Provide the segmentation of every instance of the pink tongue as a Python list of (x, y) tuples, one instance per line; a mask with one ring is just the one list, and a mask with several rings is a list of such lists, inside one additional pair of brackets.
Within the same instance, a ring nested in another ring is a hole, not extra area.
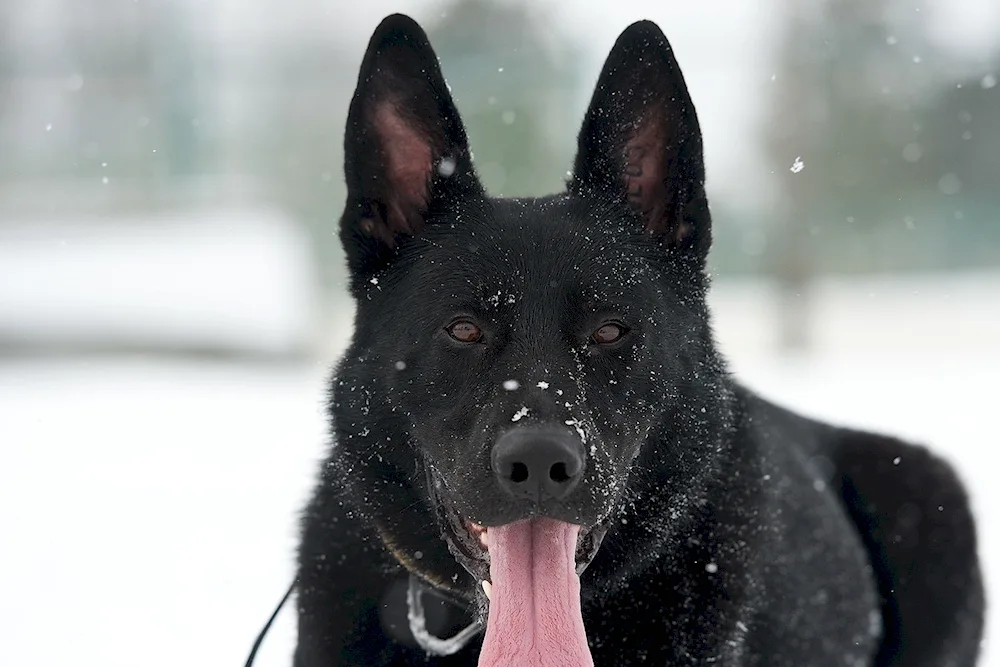
[(580, 605), (580, 582), (575, 570), (575, 552), (579, 526), (551, 519), (541, 518), (488, 529), (492, 591), (486, 632), (478, 666), (483, 667), (593, 667), (593, 662), (587, 643)]

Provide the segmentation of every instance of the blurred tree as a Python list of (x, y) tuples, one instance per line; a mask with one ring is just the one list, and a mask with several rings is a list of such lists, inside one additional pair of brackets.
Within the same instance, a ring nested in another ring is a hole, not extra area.
[(167, 173), (172, 176), (189, 176), (205, 172), (202, 156), (205, 147), (200, 128), (207, 121), (201, 108), (198, 82), (199, 74), (209, 63), (199, 51), (199, 47), (192, 34), (194, 27), (186, 12), (175, 4), (157, 5), (156, 17), (159, 28), (151, 36), (157, 43), (156, 56), (152, 63), (151, 74), (159, 93), (157, 101), (161, 115), (164, 145), (161, 158)]
[(16, 103), (0, 105), (0, 135), (6, 138), (0, 149), (0, 175), (9, 177), (11, 185), (6, 197), (0, 200), (0, 210), (14, 210), (18, 213), (78, 216), (82, 213), (111, 213), (131, 209), (145, 212), (153, 204), (145, 197), (155, 149), (164, 147), (151, 137), (157, 121), (151, 100), (153, 23), (148, 3), (116, 3), (109, 0), (88, 0), (79, 2), (49, 3), (41, 9), (24, 3), (5, 3), (0, 11), (0, 23), (17, 26), (7, 37), (0, 36), (0, 73), (4, 89), (14, 92)]
[[(789, 0), (786, 4), (788, 20), (774, 78), (774, 105), (765, 129), (766, 143), (780, 195), (768, 264), (783, 293), (782, 341), (790, 347), (805, 345), (809, 321), (808, 295), (814, 273), (937, 268), (947, 265), (947, 249), (955, 232), (953, 212), (943, 215), (944, 208), (956, 208), (953, 198), (961, 188), (961, 172), (981, 169), (991, 158), (960, 137), (964, 131), (955, 124), (971, 117), (970, 107), (977, 104), (977, 123), (988, 123), (1000, 113), (997, 96), (970, 92), (974, 85), (956, 86), (951, 56), (934, 47), (928, 36), (920, 2), (897, 0), (832, 0), (810, 4)], [(995, 212), (1000, 209), (996, 191), (978, 208)], [(983, 128), (983, 137), (997, 138), (996, 129)], [(791, 167), (798, 157), (803, 161), (801, 169)], [(983, 235), (974, 233), (968, 238), (982, 240)]]
[(925, 249), (923, 254), (934, 259), (933, 269), (975, 266), (1000, 266), (1000, 191), (997, 187), (997, 175), (1000, 171), (1000, 89), (997, 85), (997, 76), (1000, 72), (1000, 54), (982, 73), (964, 77), (955, 84), (936, 88), (932, 95), (922, 101), (915, 113), (920, 129), (920, 141), (903, 149), (911, 152), (913, 177), (918, 191), (911, 196), (915, 209), (922, 212), (922, 218), (911, 222)]
[(576, 47), (557, 31), (543, 29), (553, 23), (538, 14), (543, 10), (524, 1), (456, 0), (445, 7), (440, 20), (429, 27), (428, 31), (469, 133), (478, 171), (491, 193), (509, 196), (539, 196), (562, 189), (575, 149), (575, 136), (566, 132), (566, 122), (582, 112), (577, 107), (581, 81), (575, 64), (581, 61)]
[[(13, 98), (14, 72), (16, 65), (16, 56), (13, 46), (13, 34), (15, 15), (11, 4), (3, 3), (0, 7), (0, 155), (12, 152), (6, 141), (7, 128), (10, 122), (8, 117), (11, 109)], [(0, 159), (0, 182), (6, 175), (6, 160)]]
[(343, 135), (349, 103), (356, 83), (356, 63), (328, 41), (269, 45), (266, 58), (261, 58), (239, 73), (248, 92), (252, 90), (257, 97), (252, 103), (264, 111), (235, 138), (234, 153), (231, 157), (236, 164), (248, 165), (253, 174), (261, 178), (263, 200), (273, 202), (302, 222), (309, 232), (319, 261), (322, 285), (331, 293), (342, 294), (345, 268), (337, 234), (337, 225), (346, 195), (343, 180)]

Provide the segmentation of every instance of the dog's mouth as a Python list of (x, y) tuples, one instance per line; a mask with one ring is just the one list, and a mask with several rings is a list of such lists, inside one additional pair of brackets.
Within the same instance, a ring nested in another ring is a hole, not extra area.
[[(465, 517), (449, 502), (440, 493), (441, 481), (432, 473), (431, 488), (433, 501), (436, 505), (440, 529), (450, 551), (459, 563), (482, 584), (488, 598), (490, 597), (491, 579), (490, 568), (491, 564), (490, 537), (492, 529)], [(589, 566), (598, 552), (607, 529), (602, 521), (587, 527), (580, 527), (576, 537), (574, 556), (575, 571), (578, 576)]]
[(480, 609), (487, 612), (486, 630), (479, 658), (479, 667), (496, 667), (513, 664), (535, 667), (546, 665), (584, 667), (593, 665), (584, 627), (579, 576), (595, 557), (606, 531), (603, 522), (585, 527), (546, 516), (536, 515), (500, 525), (488, 527), (462, 515), (453, 504), (447, 501), (445, 483), (431, 470), (427, 470), (431, 500), (436, 506), (441, 533), (455, 559), (480, 582), (484, 596), (480, 597)]

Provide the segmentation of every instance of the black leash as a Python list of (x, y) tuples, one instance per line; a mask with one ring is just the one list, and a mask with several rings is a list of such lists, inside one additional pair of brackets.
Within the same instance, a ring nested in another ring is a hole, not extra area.
[(280, 601), (270, 617), (259, 633), (253, 645), (246, 663), (246, 667), (252, 667), (254, 661), (258, 650), (266, 634), (269, 630), (278, 614), (290, 597), (297, 583), (297, 578), (295, 578), (289, 588)]

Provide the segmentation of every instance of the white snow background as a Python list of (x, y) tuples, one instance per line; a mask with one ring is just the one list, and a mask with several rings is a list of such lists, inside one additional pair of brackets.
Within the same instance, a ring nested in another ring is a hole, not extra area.
[[(290, 582), (299, 511), (309, 491), (325, 440), (322, 408), (328, 363), (287, 360), (224, 360), (136, 353), (131, 356), (24, 355), (0, 360), (0, 664), (6, 667), (242, 665), (255, 635)], [(1000, 344), (1000, 274), (907, 276), (823, 282), (814, 291), (813, 349), (796, 357), (778, 353), (772, 337), (774, 299), (764, 284), (719, 282), (713, 293), (717, 333), (739, 377), (775, 400), (838, 423), (878, 429), (928, 443), (956, 464), (970, 486), (979, 520), (981, 551), (989, 584), (996, 582), (991, 566), (1000, 556), (1000, 489), (996, 432)], [(170, 274), (156, 270), (143, 274), (150, 282), (143, 318), (165, 311), (183, 320), (187, 300), (199, 327), (211, 326), (211, 309), (197, 302), (211, 292), (173, 289)], [(294, 612), (287, 608), (267, 638), (256, 664), (288, 667), (294, 642)], [(342, 349), (351, 327), (351, 311), (346, 302), (335, 309), (327, 342), (334, 351)], [(267, 265), (251, 252), (226, 264), (228, 280), (243, 270), (248, 279), (266, 280)], [(248, 318), (303, 318), (302, 312), (286, 312), (289, 301), (273, 294)], [(0, 308), (0, 325), (47, 321), (44, 312), (18, 312)], [(58, 297), (42, 293), (20, 307), (60, 310)], [(63, 281), (52, 266), (46, 281), (103, 284), (101, 276), (73, 275)], [(224, 312), (218, 329), (233, 337), (232, 314)], [(245, 324), (249, 337), (282, 327)], [(982, 665), (1000, 665), (1000, 656), (988, 646)], [(292, 276), (277, 262), (273, 271)], [(176, 300), (156, 307), (156, 298)], [(102, 322), (117, 321), (102, 310)]]

